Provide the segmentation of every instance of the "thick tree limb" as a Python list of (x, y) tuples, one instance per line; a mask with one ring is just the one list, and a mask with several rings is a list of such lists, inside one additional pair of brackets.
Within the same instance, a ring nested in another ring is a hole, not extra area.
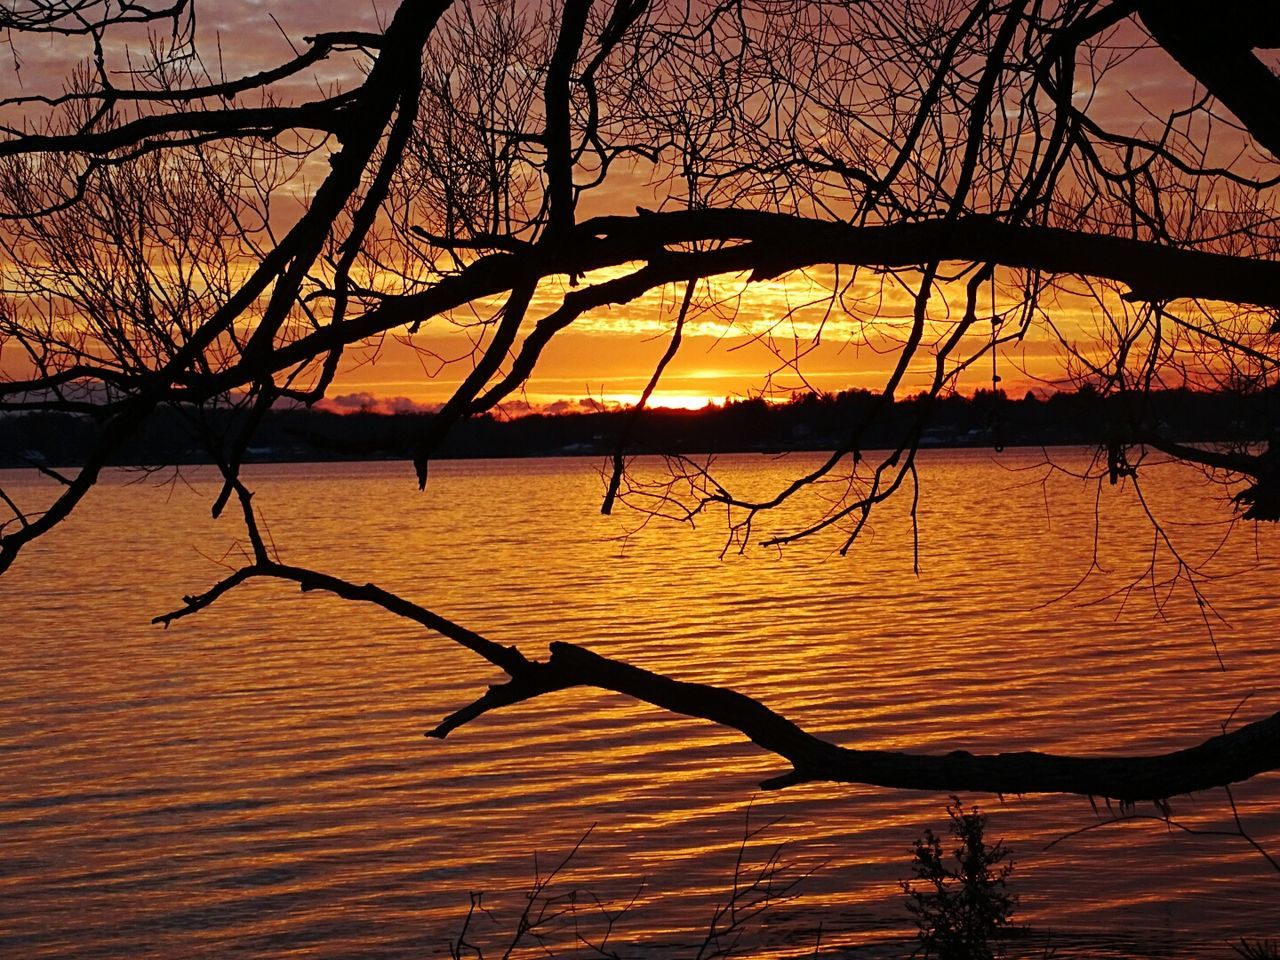
[[(274, 355), (277, 369), (332, 346), (338, 338), (365, 338), (445, 312), (478, 297), (493, 296), (513, 288), (519, 278), (566, 273), (579, 275), (631, 263), (648, 263), (651, 268), (575, 291), (566, 296), (563, 324), (557, 310), (555, 328), (563, 328), (577, 315), (604, 305), (628, 302), (661, 285), (730, 272), (749, 272), (757, 281), (820, 263), (898, 268), (938, 261), (988, 262), (1002, 266), (1109, 279), (1124, 283), (1144, 299), (1196, 298), (1280, 308), (1280, 261), (1179, 249), (1152, 242), (1032, 225), (1012, 226), (984, 216), (865, 227), (801, 216), (740, 209), (707, 209), (596, 218), (580, 222), (556, 249), (490, 254), (423, 292), (391, 297), (361, 316), (352, 318), (341, 331), (322, 330), (279, 348)], [(669, 247), (701, 241), (740, 245), (694, 253), (671, 253)], [(219, 389), (229, 389), (250, 372), (235, 366), (215, 376)], [(521, 369), (528, 367), (552, 331), (538, 337), (533, 355), (516, 362)]]
[(588, 685), (618, 692), (680, 714), (702, 718), (741, 732), (758, 745), (792, 762), (794, 771), (762, 782), (763, 789), (775, 789), (811, 781), (830, 781), (924, 790), (971, 790), (1006, 794), (1064, 792), (1111, 798), (1122, 801), (1155, 800), (1237, 782), (1280, 766), (1280, 713), (1186, 750), (1145, 757), (1073, 757), (1032, 752), (980, 755), (959, 751), (943, 755), (849, 749), (818, 739), (755, 700), (736, 692), (701, 684), (681, 682), (598, 655), (574, 644), (553, 643), (549, 669), (537, 684), (511, 684), (492, 690), (473, 707), (456, 714), (429, 735), (442, 736), (486, 710), (575, 685)]
[(402, 597), (371, 584), (358, 585), (326, 574), (263, 560), (232, 574), (201, 595), (185, 597), (185, 607), (154, 619), (165, 625), (203, 609), (238, 585), (258, 576), (297, 582), (304, 591), (323, 590), (348, 600), (372, 603), (459, 644), (507, 673), (510, 681), (490, 686), (479, 698), (445, 718), (426, 735), (440, 739), (495, 709), (517, 705), (548, 693), (584, 686), (618, 693), (678, 714), (704, 719), (739, 732), (761, 748), (791, 763), (792, 770), (762, 781), (761, 788), (773, 790), (807, 782), (836, 782), (930, 791), (975, 791), (1001, 794), (1070, 793), (1130, 802), (1159, 800), (1247, 780), (1259, 774), (1280, 769), (1280, 712), (1189, 748), (1158, 755), (1081, 757), (1029, 752), (978, 755), (963, 751), (935, 754), (847, 748), (819, 738), (757, 700), (730, 689), (675, 679), (595, 653), (577, 644), (552, 642), (548, 661), (534, 661), (513, 646), (502, 645)]
[[(962, 751), (939, 755), (845, 748), (819, 739), (756, 700), (734, 691), (702, 684), (679, 681), (600, 655), (574, 644), (553, 643), (550, 658), (527, 697), (520, 697), (514, 683), (501, 697), (486, 693), (485, 710), (504, 706), (551, 691), (584, 684), (616, 692), (679, 714), (705, 719), (740, 732), (762, 748), (791, 762), (794, 771), (762, 782), (763, 789), (777, 789), (805, 782), (828, 781), (917, 790), (990, 792), (999, 794), (1074, 793), (1131, 802), (1162, 799), (1242, 781), (1280, 767), (1280, 713), (1187, 749), (1159, 755), (1122, 757), (1080, 757), (1028, 752), (977, 755)], [(445, 721), (432, 735), (442, 736), (462, 723)], [(485, 712), (477, 709), (466, 720)]]
[(1164, 50), (1237, 116), (1258, 143), (1280, 158), (1280, 120), (1275, 109), (1280, 92), (1280, 79), (1252, 53), (1253, 48), (1275, 46), (1280, 40), (1280, 19), (1273, 5), (1231, 0), (1147, 0), (1141, 5), (1140, 19)]
[(1280, 262), (1175, 248), (1152, 242), (1037, 225), (1012, 225), (984, 216), (860, 227), (833, 221), (741, 209), (709, 209), (644, 215), (640, 217), (599, 217), (580, 226), (631, 252), (634, 260), (655, 246), (686, 242), (739, 239), (758, 241), (760, 253), (752, 279), (767, 279), (820, 262), (896, 268), (938, 261), (988, 262), (1002, 266), (1109, 279), (1128, 284), (1140, 299), (1196, 298), (1280, 308)]

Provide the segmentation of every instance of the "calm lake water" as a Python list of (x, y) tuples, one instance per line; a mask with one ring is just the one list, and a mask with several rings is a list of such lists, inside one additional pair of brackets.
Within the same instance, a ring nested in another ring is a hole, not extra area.
[[(537, 864), (543, 874), (594, 828), (553, 889), (587, 891), (616, 910), (635, 900), (610, 937), (623, 956), (692, 957), (715, 907), (726, 899), (745, 828), (763, 827), (744, 854), (753, 870), (780, 844), (801, 896), (770, 911), (741, 941), (751, 956), (813, 955), (819, 925), (824, 956), (905, 957), (912, 936), (899, 887), (922, 827), (943, 828), (945, 796), (820, 784), (762, 795), (755, 784), (783, 767), (728, 731), (609, 695), (573, 690), (484, 718), (439, 743), (421, 733), (502, 676), (447, 642), (374, 610), (272, 584), (254, 584), (165, 632), (148, 621), (214, 581), (238, 555), (236, 519), (209, 520), (214, 474), (196, 467), (176, 478), (114, 471), (72, 520), (29, 550), (0, 582), (0, 784), (0, 957), (442, 958), (466, 915), (470, 891), (485, 892), (469, 938), (491, 949), (509, 938)], [(1205, 565), (1222, 671), (1190, 590), (1161, 584), (1174, 567), (1161, 551), (1151, 587), (1152, 532), (1131, 489), (1102, 489), (1095, 539), (1095, 486), (1044, 468), (1042, 452), (930, 451), (922, 468), (920, 576), (913, 575), (906, 497), (882, 510), (848, 558), (832, 555), (833, 541), (720, 556), (725, 530), (710, 516), (696, 530), (654, 523), (621, 542), (637, 516), (600, 517), (598, 461), (574, 459), (439, 463), (423, 495), (403, 464), (258, 465), (247, 472), (282, 559), (388, 587), (531, 655), (562, 639), (686, 679), (733, 685), (840, 743), (883, 748), (1149, 752), (1213, 736), (1247, 693), (1235, 722), (1260, 718), (1280, 707), (1276, 528), (1241, 525), (1228, 534), (1222, 489), (1191, 473), (1153, 467), (1143, 489), (1185, 559)], [(1142, 816), (1048, 844), (1109, 817), (1084, 798), (974, 796), (1017, 860), (1012, 885), (1028, 935), (1014, 954), (1041, 957), (1046, 935), (1062, 956), (1231, 956), (1228, 939), (1280, 935), (1280, 875), (1241, 838), (1194, 835)], [(1280, 858), (1280, 778), (1272, 773), (1234, 790), (1240, 817), (1254, 839)], [(768, 490), (809, 460), (724, 457), (724, 472), (745, 490)], [(1173, 798), (1174, 817), (1195, 830), (1234, 830), (1226, 795)], [(36, 475), (9, 471), (0, 482), (20, 503), (35, 504), (47, 489)], [(585, 892), (577, 898), (582, 933), (598, 937), (603, 922)], [(1086, 452), (1054, 451), (1057, 464), (1082, 468)]]

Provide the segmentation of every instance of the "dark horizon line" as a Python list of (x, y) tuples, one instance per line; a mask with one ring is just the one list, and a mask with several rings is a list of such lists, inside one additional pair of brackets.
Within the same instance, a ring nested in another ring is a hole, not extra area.
[[(1012, 447), (1134, 444), (1152, 436), (1179, 443), (1272, 441), (1280, 423), (1280, 390), (1252, 396), (1227, 392), (1195, 392), (1182, 388), (1145, 394), (1102, 394), (1093, 389), (1016, 399), (991, 391), (921, 400), (919, 396), (888, 403), (869, 391), (847, 391), (834, 395), (807, 394), (782, 404), (751, 400), (693, 410), (655, 407), (636, 418), (634, 408), (565, 414), (538, 414), (506, 419), (489, 414), (457, 422), (433, 458), (437, 459), (490, 459), (613, 454), (621, 441), (625, 455), (815, 452), (848, 447), (850, 424), (864, 423), (858, 450), (892, 449), (912, 441), (925, 448)], [(244, 462), (319, 462), (409, 459), (432, 413), (335, 412), (297, 407), (269, 411), (256, 426), (244, 452)], [(247, 423), (245, 409), (227, 407), (201, 411), (165, 407), (146, 421), (109, 465), (146, 466), (209, 463), (215, 458), (203, 437), (218, 437), (218, 456), (226, 456)], [(96, 424), (85, 416), (44, 412), (0, 417), (0, 467), (79, 465), (78, 452), (90, 448)]]

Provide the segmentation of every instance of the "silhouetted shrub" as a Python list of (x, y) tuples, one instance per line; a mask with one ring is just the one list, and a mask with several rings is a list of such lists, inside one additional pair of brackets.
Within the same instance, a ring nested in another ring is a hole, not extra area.
[(928, 828), (914, 844), (913, 879), (900, 882), (908, 898), (907, 907), (917, 926), (920, 945), (915, 954), (946, 960), (991, 960), (1004, 952), (996, 938), (1000, 929), (1009, 925), (1017, 898), (1005, 892), (1006, 880), (1014, 868), (1001, 841), (988, 847), (984, 835), (987, 818), (974, 807), (967, 814), (958, 798), (954, 797), (947, 807), (951, 836), (957, 844), (950, 859), (944, 857), (943, 841)]

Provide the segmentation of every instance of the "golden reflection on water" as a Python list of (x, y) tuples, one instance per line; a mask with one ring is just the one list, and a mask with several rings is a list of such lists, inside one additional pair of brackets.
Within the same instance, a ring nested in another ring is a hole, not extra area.
[[(754, 784), (782, 766), (726, 731), (598, 692), (572, 690), (485, 718), (438, 742), (421, 733), (499, 677), (464, 651), (376, 611), (272, 584), (256, 584), (164, 632), (147, 621), (215, 578), (237, 531), (207, 518), (214, 477), (197, 468), (186, 475), (199, 494), (111, 477), (78, 517), (34, 548), (0, 584), (0, 621), (9, 640), (0, 703), (0, 957), (441, 957), (474, 889), (512, 920), (534, 866), (554, 861), (596, 826), (566, 875), (570, 883), (625, 903), (645, 887), (614, 937), (619, 943), (688, 943), (724, 897), (747, 818), (767, 828), (752, 856), (786, 841), (786, 858), (820, 868), (757, 942), (761, 953), (809, 953), (820, 921), (825, 945), (864, 944), (866, 956), (902, 956), (908, 927), (897, 887), (923, 825), (941, 826), (944, 797), (828, 784), (758, 795)], [(732, 685), (842, 744), (884, 748), (1151, 752), (1210, 737), (1247, 692), (1242, 721), (1274, 711), (1280, 701), (1274, 578), (1275, 531), (1242, 527), (1212, 562), (1208, 594), (1228, 623), (1215, 632), (1228, 671), (1221, 672), (1189, 591), (1105, 598), (1144, 570), (1153, 542), (1130, 493), (1103, 492), (1096, 576), (1065, 598), (1094, 556), (1093, 488), (1027, 470), (1041, 453), (932, 452), (923, 467), (921, 578), (913, 577), (905, 499), (882, 510), (848, 559), (830, 556), (830, 543), (719, 557), (724, 530), (645, 527), (621, 546), (614, 538), (634, 517), (599, 518), (597, 463), (583, 460), (440, 463), (424, 496), (398, 464), (257, 466), (250, 475), (282, 558), (390, 588), (532, 655), (563, 639), (685, 679)], [(1050, 840), (1096, 821), (1087, 799), (975, 797), (1014, 852), (1020, 921), (1052, 931), (1062, 956), (1229, 955), (1226, 938), (1280, 931), (1280, 877), (1240, 840), (1189, 836), (1144, 819), (1095, 830), (1045, 851)], [(1147, 491), (1189, 559), (1211, 555), (1223, 530), (1193, 523), (1223, 516), (1218, 488), (1152, 472)], [(1280, 853), (1280, 785), (1272, 774), (1235, 790), (1241, 816), (1255, 838)], [(1232, 827), (1222, 794), (1174, 800), (1175, 815), (1202, 830)], [(802, 461), (724, 458), (746, 489), (769, 489)], [(10, 473), (6, 490), (40, 481)]]

